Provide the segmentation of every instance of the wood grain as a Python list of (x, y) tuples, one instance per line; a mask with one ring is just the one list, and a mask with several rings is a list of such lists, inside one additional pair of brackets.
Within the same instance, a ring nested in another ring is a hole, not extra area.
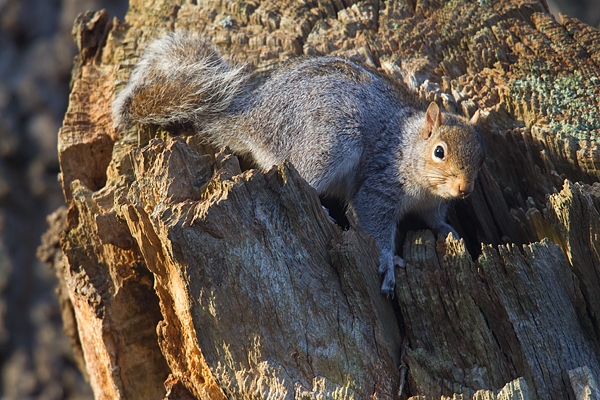
[[(600, 67), (600, 33), (568, 16), (554, 21), (543, 1), (521, 0), (446, 2), (321, 0), (301, 2), (132, 0), (124, 21), (111, 20), (102, 12), (83, 15), (74, 27), (81, 53), (76, 61), (70, 104), (59, 137), (61, 181), (69, 207), (61, 246), (66, 261), (61, 272), (76, 320), (78, 339), (97, 399), (200, 398), (335, 398), (579, 399), (597, 396), (600, 366), (600, 185), (599, 113)], [(398, 248), (408, 265), (399, 271), (394, 301), (379, 295), (374, 241), (351, 222), (346, 232), (330, 221), (313, 189), (287, 163), (264, 173), (240, 165), (235, 155), (201, 146), (189, 132), (158, 132), (146, 126), (116, 133), (109, 112), (114, 94), (124, 86), (134, 64), (149, 41), (172, 29), (196, 30), (210, 39), (227, 58), (245, 62), (259, 71), (268, 71), (287, 59), (301, 55), (335, 54), (376, 68), (445, 108), (469, 116), (480, 108), (487, 157), (472, 197), (455, 205), (449, 219), (464, 239), (439, 241), (429, 232), (401, 225)]]

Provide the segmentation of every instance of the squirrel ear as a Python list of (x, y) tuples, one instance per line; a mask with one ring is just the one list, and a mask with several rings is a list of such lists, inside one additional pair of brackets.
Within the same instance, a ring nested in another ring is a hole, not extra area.
[(426, 138), (430, 137), (432, 132), (435, 127), (440, 127), (443, 123), (443, 119), (442, 114), (438, 106), (435, 102), (431, 102), (426, 112), (425, 121), (424, 131)]
[(472, 117), (469, 122), (472, 125), (478, 128), (479, 127), (480, 119), (480, 110), (478, 109)]

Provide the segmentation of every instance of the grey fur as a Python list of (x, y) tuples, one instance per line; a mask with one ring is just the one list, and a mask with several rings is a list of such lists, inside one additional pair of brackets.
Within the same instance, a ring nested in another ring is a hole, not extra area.
[(113, 114), (116, 126), (121, 129), (127, 129), (133, 122), (163, 126), (185, 122), (191, 122), (199, 126), (205, 123), (207, 119), (221, 114), (242, 91), (248, 76), (240, 66), (231, 68), (213, 48), (198, 37), (188, 34), (171, 34), (151, 43), (146, 49), (133, 71), (126, 88), (117, 95), (113, 103)]
[[(250, 89), (248, 74), (239, 67), (231, 69), (206, 43), (188, 34), (171, 34), (151, 44), (137, 66), (128, 85), (116, 98), (113, 109), (116, 124), (122, 128), (134, 123), (168, 124), (191, 122), (200, 135), (217, 147), (227, 145), (237, 154), (251, 157), (261, 169), (265, 170), (285, 160), (291, 161), (301, 175), (322, 195), (335, 196), (345, 201), (363, 229), (374, 237), (380, 248), (380, 272), (383, 277), (382, 292), (393, 296), (395, 285), (394, 265), (403, 264), (402, 258), (393, 255), (396, 224), (409, 212), (419, 214), (436, 233), (459, 235), (446, 221), (447, 199), (469, 195), (483, 158), (482, 142), (476, 128), (461, 117), (437, 113), (437, 106), (428, 108), (412, 94), (365, 68), (342, 58), (331, 57), (307, 58), (282, 67), (258, 88)], [(445, 146), (445, 161), (433, 156), (435, 146)], [(158, 94), (143, 108), (135, 104), (136, 98), (147, 99), (149, 94)], [(156, 90), (164, 85), (168, 90)]]

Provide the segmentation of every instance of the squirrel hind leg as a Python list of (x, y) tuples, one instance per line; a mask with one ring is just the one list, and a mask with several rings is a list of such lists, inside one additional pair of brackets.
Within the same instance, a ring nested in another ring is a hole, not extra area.
[(330, 196), (341, 199), (347, 202), (350, 195), (353, 191), (356, 178), (356, 171), (360, 158), (360, 153), (357, 148), (355, 152), (336, 158), (333, 162), (326, 164), (311, 162), (300, 163), (298, 169), (301, 174), (317, 191), (321, 195)]

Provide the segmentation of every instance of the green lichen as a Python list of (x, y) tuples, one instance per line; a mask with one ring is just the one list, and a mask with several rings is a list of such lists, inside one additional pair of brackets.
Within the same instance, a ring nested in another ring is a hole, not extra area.
[(548, 64), (531, 65), (523, 78), (511, 80), (509, 86), (509, 93), (512, 100), (515, 104), (523, 104), (525, 109), (536, 116), (545, 118), (549, 123), (549, 127), (554, 131), (579, 140), (587, 140), (598, 141), (600, 134), (600, 116), (597, 99), (600, 94), (600, 78), (596, 76), (585, 76), (578, 70), (561, 72), (559, 76), (555, 76), (557, 69)]

